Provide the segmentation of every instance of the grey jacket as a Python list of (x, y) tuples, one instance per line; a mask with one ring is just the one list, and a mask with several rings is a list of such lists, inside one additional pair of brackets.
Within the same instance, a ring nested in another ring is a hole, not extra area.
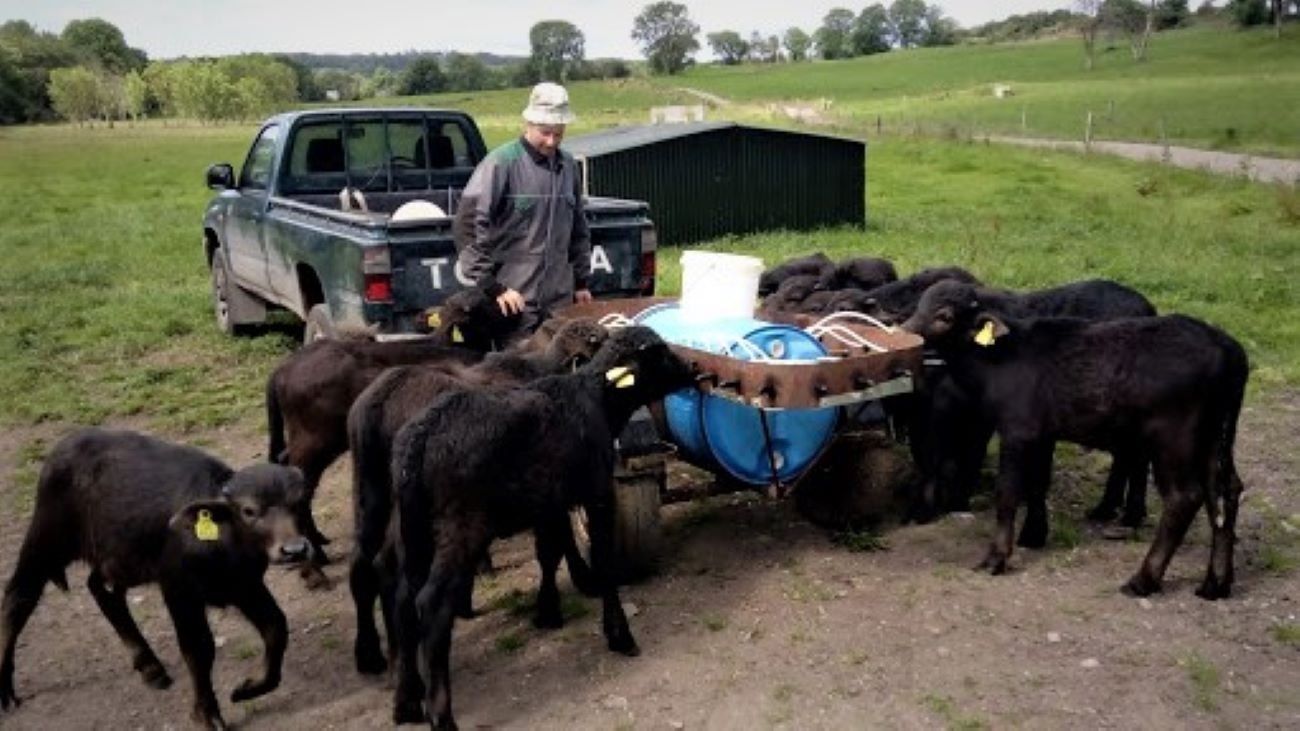
[(571, 302), (574, 289), (585, 289), (590, 268), (590, 237), (584, 213), (577, 164), (572, 156), (560, 149), (553, 160), (541, 155), (520, 137), (490, 152), (478, 166), (464, 190), (456, 212), (455, 237), (462, 274), (492, 297), (498, 295), (508, 287), (520, 292), (532, 313), (545, 312)]

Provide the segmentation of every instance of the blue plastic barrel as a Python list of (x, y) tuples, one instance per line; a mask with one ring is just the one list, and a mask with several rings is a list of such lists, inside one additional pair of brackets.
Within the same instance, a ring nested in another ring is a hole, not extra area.
[[(690, 462), (711, 469), (721, 468), (743, 482), (759, 485), (772, 483), (773, 472), (762, 422), (765, 415), (776, 468), (776, 478), (784, 482), (800, 475), (819, 455), (831, 437), (839, 414), (836, 408), (762, 410), (718, 396), (705, 395), (691, 388), (666, 396), (665, 407), (670, 436)], [(649, 307), (632, 319), (651, 328), (667, 341), (744, 360), (751, 360), (761, 356), (775, 360), (814, 360), (827, 354), (818, 340), (801, 329), (748, 318), (733, 318), (704, 322), (685, 320), (675, 302)]]

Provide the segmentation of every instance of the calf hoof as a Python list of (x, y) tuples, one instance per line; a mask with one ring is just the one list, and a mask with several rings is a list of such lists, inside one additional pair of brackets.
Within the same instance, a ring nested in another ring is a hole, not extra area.
[(1121, 588), (1123, 594), (1134, 597), (1145, 597), (1157, 593), (1161, 591), (1161, 586), (1159, 582), (1151, 578), (1144, 573), (1140, 572), (1127, 581)]
[(170, 687), (173, 681), (163, 666), (155, 659), (153, 662), (141, 664), (137, 669), (140, 673), (143, 680), (150, 687), (159, 690), (164, 690)]
[(446, 717), (438, 719), (430, 724), (437, 731), (458, 731), (458, 726), (454, 720), (449, 714)]
[(1097, 523), (1106, 523), (1114, 520), (1118, 513), (1117, 508), (1103, 503), (1098, 505), (1086, 513), (1087, 520)]
[(1103, 528), (1101, 534), (1106, 540), (1129, 540), (1136, 537), (1136, 528), (1120, 525), (1111, 525)]
[(1046, 546), (1048, 532), (1046, 527), (1033, 527), (1025, 526), (1019, 535), (1017, 541), (1017, 545), (1021, 547), (1035, 549), (1040, 549)]
[(16, 709), (21, 704), (21, 700), (17, 697), (11, 681), (0, 683), (0, 710), (9, 710), (11, 707)]
[(213, 712), (210, 713), (200, 709), (195, 709), (191, 715), (197, 723), (210, 731), (226, 731), (227, 726), (219, 713)]
[(630, 634), (608, 638), (608, 646), (609, 650), (631, 657), (639, 656), (640, 651), (634, 639)]
[(357, 645), (354, 649), (354, 658), (357, 671), (364, 675), (379, 675), (385, 673), (388, 667), (387, 660), (377, 647)]
[(1140, 528), (1144, 525), (1146, 518), (1146, 512), (1132, 513), (1125, 512), (1120, 521), (1122, 526), (1134, 529)]
[(1007, 557), (996, 551), (990, 551), (980, 564), (978, 564), (974, 570), (987, 572), (992, 575), (1004, 575), (1007, 571)]
[(424, 723), (426, 720), (422, 704), (418, 701), (410, 701), (398, 700), (394, 702), (393, 719), (394, 723), (398, 725), (405, 724), (417, 724)]
[(334, 584), (332, 580), (323, 572), (318, 564), (313, 563), (309, 563), (302, 566), (300, 573), (307, 588), (312, 591), (327, 591), (333, 588)]
[(252, 699), (273, 691), (279, 684), (278, 678), (272, 679), (256, 680), (248, 678), (243, 681), (231, 692), (230, 701), (236, 703)]
[(1230, 583), (1221, 581), (1212, 576), (1207, 576), (1199, 588), (1195, 592), (1198, 597), (1210, 601), (1229, 598), (1231, 591)]
[(557, 629), (562, 628), (564, 624), (564, 620), (561, 612), (558, 609), (553, 611), (537, 612), (534, 616), (532, 621), (534, 626), (539, 629)]

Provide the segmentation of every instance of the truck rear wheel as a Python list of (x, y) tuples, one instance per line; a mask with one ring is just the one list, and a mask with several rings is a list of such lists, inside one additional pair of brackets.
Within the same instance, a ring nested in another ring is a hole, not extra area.
[[(652, 574), (658, 569), (663, 547), (663, 533), (660, 518), (661, 494), (666, 478), (666, 457), (658, 455), (650, 458), (634, 458), (626, 465), (619, 467), (615, 474), (615, 501), (613, 535), (613, 569), (619, 583), (627, 583)], [(572, 513), (572, 522), (576, 541), (580, 550), (590, 559), (590, 540), (586, 513), (579, 508)]]
[(250, 326), (265, 321), (265, 303), (244, 291), (230, 280), (222, 252), (218, 249), (212, 256), (211, 279), (215, 318), (219, 329), (229, 335), (245, 335), (251, 330)]
[(310, 308), (306, 317), (303, 341), (305, 345), (321, 339), (333, 339), (338, 335), (327, 305), (323, 304), (317, 304)]

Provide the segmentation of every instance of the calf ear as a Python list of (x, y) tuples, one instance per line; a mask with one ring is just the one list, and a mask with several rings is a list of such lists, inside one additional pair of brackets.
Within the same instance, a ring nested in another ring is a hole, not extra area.
[(221, 531), (228, 530), (234, 519), (233, 507), (225, 500), (205, 500), (190, 503), (175, 513), (169, 521), (169, 529), (190, 535), (201, 541), (213, 541), (220, 540)]

